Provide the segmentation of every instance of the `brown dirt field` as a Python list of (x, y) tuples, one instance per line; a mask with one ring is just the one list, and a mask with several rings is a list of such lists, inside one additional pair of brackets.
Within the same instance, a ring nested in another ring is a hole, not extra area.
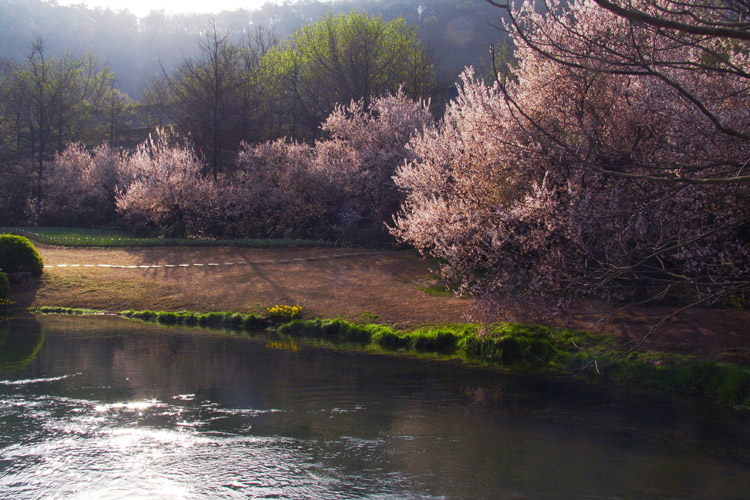
[[(296, 249), (194, 248), (182, 247), (103, 249), (79, 249), (37, 245), (47, 267), (41, 280), (13, 287), (12, 298), (21, 306), (62, 306), (118, 311), (129, 309), (259, 312), (275, 304), (302, 305), (304, 317), (343, 317), (355, 320), (379, 322), (403, 327), (467, 321), (471, 306), (471, 300), (427, 294), (419, 288), (437, 282), (429, 270), (436, 267), (436, 262), (422, 259), (413, 252), (372, 252), (367, 255), (352, 255), (331, 259), (318, 259), (327, 255), (360, 254), (361, 250), (331, 249)], [(653, 349), (698, 354), (708, 358), (750, 362), (750, 311), (695, 309), (680, 314), (647, 340), (645, 345)], [(606, 305), (588, 302), (575, 305), (565, 319), (529, 317), (521, 306), (503, 316), (508, 320), (567, 326), (615, 335), (625, 340), (638, 339), (670, 311), (664, 308), (630, 308), (601, 321), (611, 309)], [(140, 265), (190, 264), (190, 266), (153, 269), (130, 268), (81, 267), (87, 264)]]
[[(41, 280), (14, 290), (13, 298), (22, 306), (63, 306), (119, 311), (127, 309), (263, 312), (265, 308), (277, 304), (301, 305), (305, 317), (344, 317), (405, 326), (463, 321), (470, 301), (449, 297), (437, 297), (426, 294), (418, 288), (432, 282), (430, 263), (409, 252), (382, 252), (329, 259), (309, 260), (328, 255), (360, 254), (364, 251), (337, 249), (296, 249), (194, 248), (183, 247), (106, 249), (75, 249), (38, 245), (46, 267)], [(55, 267), (59, 264), (164, 265), (192, 264), (188, 267), (150, 269), (128, 269), (93, 267)]]

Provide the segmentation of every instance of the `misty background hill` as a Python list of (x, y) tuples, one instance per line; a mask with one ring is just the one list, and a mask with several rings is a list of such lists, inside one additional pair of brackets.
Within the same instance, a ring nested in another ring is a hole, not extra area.
[(500, 29), (499, 10), (483, 0), (375, 0), (301, 1), (282, 5), (268, 4), (257, 10), (226, 11), (218, 14), (166, 14), (162, 11), (151, 12), (148, 16), (140, 18), (126, 11), (114, 12), (109, 10), (91, 9), (80, 5), (64, 6), (40, 0), (0, 0), (0, 58), (22, 62), (31, 51), (30, 44), (34, 37), (42, 37), (46, 50), (52, 55), (67, 52), (76, 57), (89, 53), (108, 66), (115, 77), (115, 86), (137, 100), (147, 84), (165, 72), (170, 73), (186, 59), (195, 55), (198, 50), (197, 39), (211, 24), (239, 39), (252, 35), (258, 27), (269, 29), (280, 42), (304, 26), (319, 20), (330, 13), (334, 15), (353, 11), (382, 16), (385, 22), (401, 17), (416, 30), (424, 45), (433, 54), (437, 73), (444, 82), (454, 82), (465, 66), (474, 65), (486, 72), (489, 67), (489, 46), (505, 40), (505, 35)]

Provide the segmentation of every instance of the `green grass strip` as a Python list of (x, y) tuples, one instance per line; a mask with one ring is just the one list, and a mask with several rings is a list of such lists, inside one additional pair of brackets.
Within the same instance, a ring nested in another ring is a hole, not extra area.
[(260, 316), (252, 314), (243, 314), (231, 312), (215, 312), (203, 313), (188, 311), (175, 312), (161, 311), (143, 311), (127, 310), (120, 313), (123, 317), (167, 325), (197, 326), (241, 330), (261, 330), (272, 324), (269, 320)]
[(595, 373), (614, 381), (662, 389), (671, 392), (705, 397), (742, 410), (750, 410), (750, 367), (703, 360), (694, 357), (662, 353), (635, 352), (618, 359), (623, 352), (612, 337), (586, 332), (512, 323), (499, 323), (482, 332), (479, 325), (451, 325), (400, 331), (378, 324), (355, 324), (342, 320), (295, 320), (279, 326), (277, 330), (279, 334), (334, 339), (372, 344), (384, 349), (458, 354), (468, 360), (474, 359), (495, 361), (507, 367), (541, 369), (561, 373), (576, 373), (583, 369), (589, 374)]
[(32, 307), (28, 309), (31, 313), (54, 314), (79, 315), (103, 315), (110, 314), (100, 310), (81, 308), (75, 308), (51, 306), (44, 306), (40, 307)]
[[(690, 356), (642, 351), (625, 354), (614, 338), (587, 332), (514, 323), (501, 323), (486, 327), (473, 324), (463, 324), (428, 327), (405, 331), (397, 330), (385, 325), (353, 323), (342, 319), (297, 319), (283, 323), (268, 317), (230, 312), (180, 312), (127, 310), (118, 314), (124, 317), (167, 325), (179, 325), (254, 331), (266, 329), (284, 335), (342, 341), (376, 346), (381, 349), (395, 351), (399, 350), (458, 355), (467, 360), (486, 360), (517, 370), (544, 370), (556, 373), (577, 373), (596, 374), (610, 380), (707, 398), (746, 411), (750, 410), (750, 366), (709, 361)], [(31, 312), (73, 314), (101, 314), (100, 311), (55, 307), (32, 308)]]
[(177, 246), (200, 247), (228, 246), (235, 247), (271, 249), (276, 248), (290, 248), (337, 247), (336, 243), (320, 240), (296, 239), (268, 239), (254, 238), (232, 239), (186, 238), (155, 238), (139, 237), (129, 232), (101, 229), (46, 227), (0, 227), (0, 233), (14, 234), (24, 236), (36, 242), (53, 245), (73, 247), (163, 247)]

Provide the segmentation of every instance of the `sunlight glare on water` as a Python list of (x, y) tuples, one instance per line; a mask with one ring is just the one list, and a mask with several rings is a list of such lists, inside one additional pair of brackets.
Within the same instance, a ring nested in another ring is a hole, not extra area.
[[(225, 409), (203, 405), (199, 409), (182, 407), (151, 400), (103, 404), (98, 402), (43, 396), (29, 402), (26, 398), (13, 398), (3, 401), (3, 418), (32, 419), (25, 424), (28, 429), (38, 429), (38, 439), (9, 446), (2, 451), (2, 461), (15, 463), (16, 474), (3, 476), (0, 480), (0, 496), (7, 498), (39, 498), (38, 492), (45, 492), (44, 498), (152, 498), (177, 499), (201, 497), (242, 498), (261, 497), (308, 498), (312, 495), (323, 494), (326, 481), (302, 470), (300, 462), (314, 465), (314, 459), (304, 455), (305, 444), (295, 439), (242, 435), (241, 430), (253, 427), (248, 422), (233, 433), (203, 430), (212, 419), (246, 419), (256, 417), (265, 412)], [(168, 421), (178, 424), (175, 428), (153, 427), (145, 423), (164, 425)], [(181, 401), (187, 399), (177, 394), (173, 399)]]

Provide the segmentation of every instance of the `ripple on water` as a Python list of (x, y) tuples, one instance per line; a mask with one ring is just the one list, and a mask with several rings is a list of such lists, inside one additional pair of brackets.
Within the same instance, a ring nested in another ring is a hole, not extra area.
[[(202, 402), (192, 407), (178, 406), (155, 400), (109, 403), (51, 396), (17, 396), (3, 399), (2, 415), (14, 414), (16, 420), (24, 422), (28, 430), (37, 428), (36, 434), (0, 450), (0, 462), (13, 465), (0, 471), (0, 498), (19, 500), (27, 498), (99, 498), (103, 499), (138, 498), (285, 498), (338, 497), (334, 492), (347, 490), (342, 475), (321, 465), (315, 449), (320, 443), (280, 436), (255, 436), (250, 434), (254, 417), (280, 412), (274, 409), (266, 410), (215, 408)], [(206, 420), (234, 418), (231, 432), (206, 429)], [(355, 453), (364, 451), (369, 446), (366, 440), (344, 437), (341, 444)], [(143, 425), (149, 420), (164, 423), (167, 418), (167, 425)]]
[(0, 385), (13, 386), (19, 386), (52, 382), (54, 382), (81, 375), (81, 373), (74, 373), (60, 376), (43, 378), (28, 379), (14, 380), (0, 380)]
[(223, 498), (302, 498), (321, 497), (335, 490), (336, 479), (311, 474), (307, 470), (314, 461), (309, 454), (301, 453), (307, 446), (296, 440), (275, 437), (221, 436), (171, 430), (119, 427), (88, 437), (77, 436), (53, 439), (37, 445), (17, 446), (4, 455), (22, 466), (0, 480), (4, 498), (26, 498), (25, 493), (31, 486), (37, 497), (64, 498), (185, 498), (200, 497)]

